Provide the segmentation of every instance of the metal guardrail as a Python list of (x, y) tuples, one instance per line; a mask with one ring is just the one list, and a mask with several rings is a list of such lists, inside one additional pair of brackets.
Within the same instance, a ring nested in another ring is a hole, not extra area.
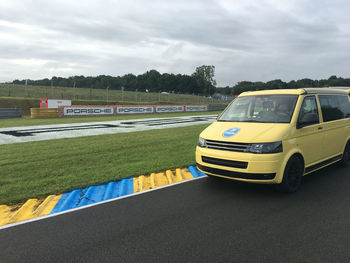
[(20, 118), (22, 115), (22, 110), (17, 108), (0, 108), (0, 118)]
[(58, 109), (56, 108), (31, 108), (30, 110), (31, 114), (31, 118), (58, 118)]

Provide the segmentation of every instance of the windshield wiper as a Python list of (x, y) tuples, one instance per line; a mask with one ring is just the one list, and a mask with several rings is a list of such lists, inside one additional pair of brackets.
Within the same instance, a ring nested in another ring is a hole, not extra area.
[(261, 122), (261, 121), (250, 119), (252, 120), (245, 120), (242, 122)]

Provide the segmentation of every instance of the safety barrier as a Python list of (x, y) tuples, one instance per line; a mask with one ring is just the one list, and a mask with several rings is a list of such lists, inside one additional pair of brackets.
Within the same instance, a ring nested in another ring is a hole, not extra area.
[(152, 173), (149, 175), (142, 175), (137, 177), (124, 179), (107, 183), (66, 192), (60, 195), (51, 195), (44, 199), (29, 199), (22, 205), (6, 206), (8, 205), (0, 205), (0, 226), (5, 225), (60, 212), (100, 202), (111, 199), (128, 195), (135, 193), (144, 191), (195, 178), (204, 176), (205, 174), (201, 172), (194, 166), (190, 166), (186, 168), (171, 170), (159, 173)]
[(13, 108), (0, 108), (0, 118), (16, 118), (21, 117), (21, 111), (22, 111), (21, 109)]
[(31, 114), (31, 118), (57, 118), (58, 116), (58, 109), (56, 108), (31, 108), (30, 110)]
[(203, 112), (208, 111), (208, 105), (113, 105), (115, 106), (107, 105), (75, 105), (71, 106), (62, 106), (58, 107), (58, 117), (66, 117), (89, 116), (113, 116), (117, 115), (140, 114), (166, 113), (185, 112)]

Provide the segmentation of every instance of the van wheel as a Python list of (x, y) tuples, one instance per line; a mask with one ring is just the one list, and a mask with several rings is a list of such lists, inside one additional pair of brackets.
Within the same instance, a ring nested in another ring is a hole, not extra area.
[(301, 159), (296, 156), (292, 156), (287, 163), (284, 173), (282, 183), (277, 186), (277, 189), (282, 192), (291, 193), (296, 192), (299, 188), (301, 184), (304, 169)]
[(343, 167), (344, 167), (348, 166), (350, 159), (350, 142), (348, 142), (345, 148), (342, 158), (339, 162), (339, 164)]

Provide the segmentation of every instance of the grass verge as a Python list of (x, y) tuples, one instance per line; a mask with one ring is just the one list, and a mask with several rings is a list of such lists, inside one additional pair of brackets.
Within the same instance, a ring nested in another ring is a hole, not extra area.
[[(102, 89), (84, 88), (80, 87), (75, 89), (71, 87), (55, 87), (51, 88), (48, 86), (36, 86), (28, 85), (27, 87), (24, 85), (4, 84), (0, 83), (0, 97), (15, 97), (38, 98), (74, 98), (81, 100), (92, 100), (107, 101), (107, 89)], [(139, 103), (152, 102), (189, 104), (206, 103), (213, 102), (213, 99), (209, 99), (203, 96), (200, 96), (188, 94), (164, 94), (156, 92), (145, 92), (125, 91), (109, 89), (108, 94), (108, 101), (127, 101)]]
[(122, 120), (133, 119), (150, 118), (171, 117), (190, 116), (199, 115), (197, 116), (204, 115), (216, 115), (220, 112), (188, 112), (186, 113), (168, 113), (150, 114), (128, 115), (120, 116), (122, 115), (116, 116), (108, 116), (86, 117), (64, 118), (58, 118), (36, 119), (31, 119), (28, 115), (21, 118), (0, 119), (0, 128), (12, 127), (27, 126), (39, 125), (62, 124), (74, 123), (93, 122), (98, 122), (109, 121)]
[(208, 124), (185, 127), (139, 132), (118, 134), (94, 136), (46, 141), (5, 145), (0, 145), (0, 204), (11, 204), (31, 198), (41, 197), (49, 194), (60, 193), (65, 191), (102, 183), (123, 178), (180, 167), (184, 167), (195, 162), (194, 153), (199, 134)]

